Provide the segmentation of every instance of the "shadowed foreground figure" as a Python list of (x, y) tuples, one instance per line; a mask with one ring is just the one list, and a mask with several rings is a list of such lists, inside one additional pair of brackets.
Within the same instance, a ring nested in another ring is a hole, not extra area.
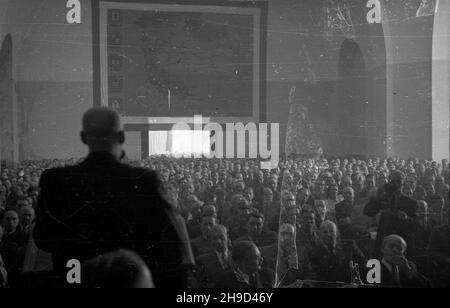
[(86, 112), (83, 118), (82, 142), (89, 147), (89, 155), (83, 162), (72, 167), (59, 168), (47, 170), (42, 174), (40, 181), (41, 194), (38, 201), (36, 226), (34, 233), (36, 244), (39, 248), (53, 254), (55, 270), (63, 279), (67, 273), (66, 264), (69, 259), (77, 259), (83, 262), (106, 252), (127, 249), (133, 251), (142, 256), (152, 273), (156, 287), (186, 287), (186, 277), (182, 262), (184, 255), (179, 233), (176, 228), (172, 207), (161, 197), (159, 180), (156, 174), (148, 169), (131, 167), (119, 161), (125, 155), (122, 147), (125, 141), (118, 114), (106, 108), (95, 108)]
[(151, 272), (141, 258), (131, 251), (119, 250), (119, 251), (108, 253), (87, 261), (83, 265), (82, 272), (83, 286), (89, 288), (154, 288)]

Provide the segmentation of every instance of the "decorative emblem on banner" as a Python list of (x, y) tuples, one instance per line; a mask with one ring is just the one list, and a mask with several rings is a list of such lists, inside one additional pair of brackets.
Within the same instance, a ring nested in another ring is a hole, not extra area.
[(108, 13), (108, 20), (109, 18), (108, 24), (111, 25), (118, 26), (122, 24), (122, 14), (121, 10), (109, 10)]
[(115, 93), (122, 92), (123, 90), (123, 76), (110, 76), (109, 78), (109, 82), (110, 86), (109, 87), (111, 91), (111, 92)]
[(122, 45), (122, 36), (121, 34), (116, 32), (113, 32), (109, 35), (108, 40), (108, 45)]
[(109, 68), (113, 71), (120, 71), (122, 68), (123, 61), (121, 56), (116, 54), (110, 54), (108, 58), (109, 62)]
[(122, 111), (123, 102), (122, 98), (110, 98), (109, 100), (109, 104), (110, 108), (111, 108), (116, 111), (120, 114)]

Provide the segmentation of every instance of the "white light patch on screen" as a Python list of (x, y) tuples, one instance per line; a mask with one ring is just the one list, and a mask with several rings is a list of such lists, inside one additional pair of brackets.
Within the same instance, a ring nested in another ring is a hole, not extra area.
[(149, 155), (193, 155), (191, 154), (209, 155), (211, 150), (210, 147), (210, 132), (208, 131), (175, 130), (173, 131), (149, 131)]

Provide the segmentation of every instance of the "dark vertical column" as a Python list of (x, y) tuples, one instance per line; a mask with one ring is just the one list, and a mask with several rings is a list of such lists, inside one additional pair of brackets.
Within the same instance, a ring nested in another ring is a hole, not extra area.
[(149, 155), (149, 130), (147, 129), (141, 131), (141, 147), (142, 159), (144, 159), (148, 157)]

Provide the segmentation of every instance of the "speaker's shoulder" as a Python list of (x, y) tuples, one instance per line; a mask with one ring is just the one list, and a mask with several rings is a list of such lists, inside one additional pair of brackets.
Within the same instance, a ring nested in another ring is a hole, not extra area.
[(116, 170), (118, 174), (126, 177), (132, 179), (140, 181), (149, 182), (153, 184), (159, 184), (159, 180), (158, 176), (156, 172), (146, 168), (139, 167), (135, 167), (123, 164), (119, 164)]
[(44, 170), (41, 175), (41, 179), (51, 179), (60, 177), (68, 174), (73, 173), (76, 167), (74, 166), (67, 166), (65, 167), (58, 167)]

